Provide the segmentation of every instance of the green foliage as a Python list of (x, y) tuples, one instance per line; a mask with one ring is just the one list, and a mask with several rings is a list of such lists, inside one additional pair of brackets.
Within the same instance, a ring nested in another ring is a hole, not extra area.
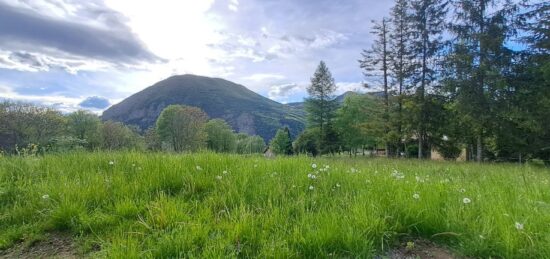
[(200, 108), (178, 105), (170, 105), (162, 111), (157, 121), (157, 132), (162, 140), (170, 144), (174, 151), (178, 152), (187, 151), (196, 151), (206, 147), (207, 135), (205, 128), (208, 117)]
[(275, 154), (288, 155), (292, 155), (293, 153), (292, 141), (289, 129), (290, 128), (286, 127), (283, 129), (279, 129), (276, 134), (274, 138), (272, 139), (270, 143), (270, 147)]
[(304, 105), (307, 113), (307, 128), (319, 128), (318, 142), (319, 150), (323, 153), (331, 153), (336, 151), (336, 145), (333, 141), (337, 139), (332, 127), (333, 121), (338, 104), (334, 97), (334, 93), (336, 89), (336, 85), (330, 71), (324, 62), (321, 61), (316, 70), (307, 89), (309, 96), (306, 100)]
[(342, 142), (343, 147), (347, 150), (355, 152), (359, 148), (363, 148), (367, 146), (373, 147), (384, 139), (384, 107), (382, 101), (370, 95), (365, 95), (353, 94), (346, 97), (343, 104), (336, 113), (335, 126)]
[(60, 136), (62, 137), (57, 137), (50, 140), (48, 144), (48, 152), (62, 153), (74, 151), (81, 151), (85, 150), (85, 148), (89, 146), (86, 140), (84, 140), (70, 136)]
[(550, 217), (550, 198), (547, 191), (550, 187), (550, 175), (547, 169), (536, 166), (504, 164), (481, 164), (408, 160), (325, 158), (313, 158), (304, 156), (282, 157), (272, 160), (258, 156), (242, 156), (210, 153), (183, 155), (160, 153), (96, 152), (92, 153), (68, 153), (35, 157), (0, 157), (0, 249), (7, 249), (23, 242), (30, 242), (34, 236), (55, 232), (72, 236), (78, 248), (76, 257), (140, 258), (169, 257), (210, 258), (267, 258), (382, 257), (397, 244), (422, 238), (451, 249), (454, 255), (473, 258), (550, 258), (550, 233), (546, 231)]
[(33, 144), (43, 147), (53, 138), (61, 136), (65, 132), (66, 121), (62, 114), (54, 109), (42, 107), (30, 104), (22, 103), (4, 102), (0, 104), (0, 148), (12, 153), (16, 145), (21, 147)]
[(162, 150), (162, 142), (156, 130), (156, 127), (150, 127), (150, 128), (146, 130), (144, 136), (145, 146), (147, 150), (154, 151), (158, 151)]
[(229, 153), (235, 152), (237, 147), (237, 139), (230, 125), (227, 124), (224, 120), (218, 119), (214, 119), (207, 122), (205, 128), (207, 135), (207, 145), (208, 149), (216, 152)]
[(68, 131), (72, 136), (85, 141), (89, 144), (88, 148), (91, 150), (101, 147), (101, 122), (98, 116), (85, 110), (80, 110), (67, 115), (68, 125)]
[(250, 154), (261, 153), (265, 150), (266, 144), (262, 137), (258, 136), (250, 136), (246, 134), (242, 133), (238, 133), (240, 134), (236, 134), (237, 143), (236, 146), (236, 152), (239, 154)]
[(102, 148), (108, 150), (123, 150), (121, 149), (139, 150), (143, 149), (144, 145), (142, 137), (137, 133), (137, 129), (133, 129), (119, 122), (107, 121), (102, 124), (101, 128), (102, 144)]
[(296, 139), (293, 144), (294, 152), (297, 154), (303, 154), (315, 156), (319, 155), (318, 141), (319, 129), (314, 128), (310, 128), (302, 132)]

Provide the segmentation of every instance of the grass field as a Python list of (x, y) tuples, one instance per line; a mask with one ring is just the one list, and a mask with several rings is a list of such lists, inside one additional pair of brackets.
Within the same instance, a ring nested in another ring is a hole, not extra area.
[(536, 167), (498, 164), (492, 165), (406, 160), (289, 157), (270, 160), (260, 157), (208, 154), (180, 155), (128, 153), (76, 154), (52, 155), (38, 158), (0, 157), (0, 251), (22, 244), (30, 244), (45, 237), (47, 233), (68, 233), (73, 237), (80, 254), (95, 257), (130, 258), (135, 257), (213, 257), (217, 258), (238, 257), (285, 258), (322, 257), (356, 257), (365, 258), (383, 255), (399, 241), (427, 239), (449, 248), (458, 255), (471, 257), (550, 258), (550, 170)]

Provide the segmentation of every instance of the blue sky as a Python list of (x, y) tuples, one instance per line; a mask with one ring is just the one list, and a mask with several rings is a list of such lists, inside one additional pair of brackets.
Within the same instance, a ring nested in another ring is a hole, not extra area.
[(51, 105), (64, 111), (84, 108), (99, 112), (108, 106), (171, 75), (187, 73), (224, 78), (241, 84), (256, 92), (279, 102), (302, 101), (310, 78), (320, 60), (324, 60), (332, 71), (341, 92), (360, 89), (364, 79), (357, 63), (361, 50), (371, 44), (370, 21), (388, 14), (393, 1), (355, 0), (336, 1), (330, 0), (280, 0), (179, 0), (134, 1), (130, 0), (97, 0), (93, 1), (65, 0), (0, 0), (0, 97)]

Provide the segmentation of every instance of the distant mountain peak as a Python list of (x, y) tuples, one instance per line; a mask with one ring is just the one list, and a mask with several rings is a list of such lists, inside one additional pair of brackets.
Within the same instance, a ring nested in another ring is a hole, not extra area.
[(142, 130), (154, 125), (161, 111), (169, 105), (174, 104), (188, 105), (201, 108), (212, 118), (220, 118), (225, 120), (238, 132), (261, 136), (267, 141), (273, 137), (277, 129), (284, 126), (289, 126), (294, 136), (304, 129), (304, 116), (303, 111), (276, 102), (260, 95), (243, 86), (221, 78), (214, 78), (190, 74), (171, 76), (127, 98), (121, 102), (112, 106), (103, 113), (102, 119), (120, 121), (126, 124), (138, 125)]

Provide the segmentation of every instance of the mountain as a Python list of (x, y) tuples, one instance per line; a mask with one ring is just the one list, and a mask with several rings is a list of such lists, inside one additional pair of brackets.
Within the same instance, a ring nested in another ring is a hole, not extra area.
[(245, 87), (223, 79), (205, 77), (193, 75), (181, 75), (169, 77), (127, 98), (121, 102), (112, 106), (103, 113), (102, 119), (118, 121), (131, 125), (136, 125), (143, 129), (153, 126), (162, 110), (169, 105), (178, 104), (198, 107), (205, 111), (211, 118), (220, 118), (225, 120), (238, 132), (261, 136), (264, 140), (269, 141), (275, 134), (278, 128), (288, 126), (293, 136), (295, 136), (304, 129), (305, 117), (303, 111), (268, 99), (250, 90)]
[[(360, 93), (352, 91), (348, 91), (344, 93), (335, 97), (335, 99), (339, 104), (343, 103), (346, 97), (352, 94), (359, 94), (361, 95), (363, 93)], [(300, 110), (302, 111), (305, 116), (305, 111), (304, 102), (294, 102), (292, 103), (285, 104), (288, 106), (295, 109)], [(366, 94), (372, 95), (373, 96), (382, 98), (384, 96), (384, 92), (383, 91), (379, 91), (377, 92), (367, 92)]]

